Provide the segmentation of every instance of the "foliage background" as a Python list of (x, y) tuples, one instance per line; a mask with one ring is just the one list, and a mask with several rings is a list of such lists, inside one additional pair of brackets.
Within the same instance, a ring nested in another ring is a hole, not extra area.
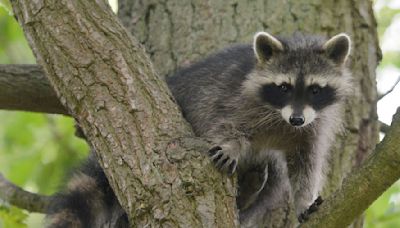
[[(69, 171), (79, 164), (87, 156), (88, 148), (85, 142), (75, 137), (72, 118), (56, 115), (49, 115), (32, 113), (5, 111), (0, 111), (0, 172), (8, 179), (27, 190), (44, 194), (51, 194), (57, 191), (65, 181)], [(378, 89), (382, 92), (388, 89), (400, 74), (400, 46), (398, 41), (400, 37), (400, 5), (398, 0), (380, 0), (375, 2), (375, 10), (378, 22), (378, 29), (384, 57), (378, 71)], [(10, 12), (8, 1), (0, 0), (0, 64), (36, 63), (19, 26)], [(366, 212), (365, 227), (389, 228), (400, 227), (400, 182), (397, 182), (378, 199)], [(43, 215), (27, 212), (14, 207), (0, 200), (0, 228), (35, 227), (42, 227)], [(378, 105), (379, 118), (383, 121), (389, 123), (396, 107), (400, 105), (400, 91), (398, 87), (393, 93), (381, 100)], [(115, 6), (115, 0), (110, 2)]]

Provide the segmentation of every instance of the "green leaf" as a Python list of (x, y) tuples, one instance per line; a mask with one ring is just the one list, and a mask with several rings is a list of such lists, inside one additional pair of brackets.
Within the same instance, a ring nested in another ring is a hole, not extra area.
[(10, 207), (5, 205), (0, 204), (0, 227), (24, 228), (28, 227), (25, 223), (25, 222), (28, 216), (24, 211), (15, 207), (11, 206)]
[(375, 201), (369, 208), (366, 212), (365, 221), (365, 227), (367, 228), (372, 227), (370, 228), (389, 227), (400, 227), (400, 219), (399, 221), (400, 213), (400, 202), (396, 202), (396, 198), (398, 200), (400, 192), (400, 180), (392, 186)]
[(7, 0), (0, 0), (0, 7), (4, 8), (8, 13), (9, 15), (13, 15), (12, 7), (9, 1)]

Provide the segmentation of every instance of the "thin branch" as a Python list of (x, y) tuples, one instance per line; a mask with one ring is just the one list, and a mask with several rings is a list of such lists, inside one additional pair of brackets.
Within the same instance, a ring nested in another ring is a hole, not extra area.
[(393, 85), (388, 91), (384, 93), (379, 95), (377, 101), (378, 99), (378, 101), (382, 99), (387, 95), (391, 93), (393, 91), (400, 81), (400, 75), (399, 77), (395, 83)]
[(44, 73), (41, 67), (37, 65), (0, 65), (0, 109), (39, 112), (55, 114), (61, 114), (68, 115), (67, 110), (61, 104)]
[(379, 143), (373, 153), (358, 170), (354, 170), (344, 181), (341, 187), (324, 202), (316, 213), (311, 215), (310, 220), (302, 225), (302, 227), (321, 227), (322, 223), (324, 227), (346, 227), (359, 215), (368, 208), (371, 203), (375, 200), (387, 189), (400, 178), (400, 148), (398, 142), (400, 135), (400, 108), (395, 115), (391, 126), (381, 143)]
[(379, 121), (380, 131), (381, 132), (385, 134), (389, 131), (390, 127), (391, 126), (381, 121)]
[(51, 200), (52, 196), (46, 196), (33, 193), (26, 191), (15, 185), (9, 181), (0, 173), (0, 198), (13, 205), (19, 208), (27, 210), (31, 212), (46, 213), (47, 207)]

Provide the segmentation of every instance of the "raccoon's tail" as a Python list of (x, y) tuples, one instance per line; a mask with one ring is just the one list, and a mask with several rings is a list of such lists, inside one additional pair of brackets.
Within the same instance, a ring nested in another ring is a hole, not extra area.
[(126, 215), (116, 198), (108, 182), (104, 173), (98, 163), (93, 152), (92, 152), (85, 164), (81, 167), (79, 171), (75, 172), (67, 184), (66, 190), (55, 195), (48, 209), (47, 224), (48, 228), (69, 228), (112, 227), (117, 227), (121, 228), (130, 226)]

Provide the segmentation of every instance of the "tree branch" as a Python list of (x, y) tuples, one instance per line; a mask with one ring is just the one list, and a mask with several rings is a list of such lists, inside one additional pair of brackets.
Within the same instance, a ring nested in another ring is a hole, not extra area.
[(5, 179), (3, 175), (0, 172), (0, 198), (13, 205), (22, 209), (28, 210), (28, 211), (32, 212), (45, 213), (48, 205), (51, 199), (51, 196), (46, 196), (28, 192), (24, 190)]
[(400, 137), (400, 109), (398, 109), (393, 119), (391, 126), (382, 142), (378, 144), (375, 150), (359, 169), (352, 172), (345, 178), (343, 183), (339, 190), (338, 190), (322, 204), (317, 212), (311, 215), (310, 220), (303, 224), (302, 227), (320, 227), (322, 223), (324, 227), (346, 227), (359, 215), (368, 208), (371, 203), (375, 200), (388, 188), (400, 178), (400, 149), (398, 141)]
[(68, 115), (68, 113), (64, 107), (59, 101), (54, 91), (50, 85), (41, 68), (36, 65), (0, 65), (0, 109), (26, 111), (62, 114)]
[(381, 121), (379, 121), (380, 131), (381, 132), (385, 134), (389, 131), (390, 127), (389, 125)]
[(377, 99), (378, 101), (382, 99), (387, 95), (391, 93), (393, 91), (400, 81), (400, 75), (399, 78), (397, 80), (389, 90), (382, 94), (378, 95), (378, 99)]

